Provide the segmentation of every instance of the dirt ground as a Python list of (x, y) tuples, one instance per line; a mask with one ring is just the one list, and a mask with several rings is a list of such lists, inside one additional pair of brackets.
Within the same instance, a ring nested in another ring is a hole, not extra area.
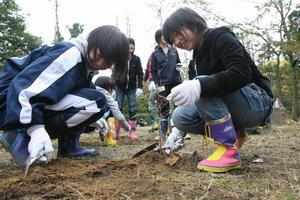
[[(34, 167), (30, 169), (28, 177), (24, 180), (24, 170), (14, 164), (9, 155), (1, 146), (0, 151), (0, 199), (139, 199), (229, 199), (286, 199), (291, 200), (300, 198), (300, 141), (299, 137), (300, 131), (300, 123), (279, 118), (272, 127), (259, 130), (258, 134), (251, 135), (249, 140), (244, 146), (241, 153), (242, 159), (242, 167), (227, 173), (218, 174), (203, 172), (196, 169), (197, 161), (204, 159), (202, 137), (198, 135), (192, 135), (191, 139), (186, 141), (186, 146), (176, 154), (164, 155), (157, 152), (148, 152), (136, 158), (131, 158), (135, 153), (152, 143), (157, 133), (148, 133), (149, 127), (138, 127), (139, 140), (135, 142), (129, 141), (124, 132), (118, 143), (117, 147), (105, 147), (97, 134), (83, 134), (81, 141), (82, 145), (99, 149), (101, 153), (99, 157), (80, 159), (55, 158), (45, 167)], [(209, 151), (213, 150), (215, 144), (210, 144)], [(57, 143), (53, 141), (55, 148)]]

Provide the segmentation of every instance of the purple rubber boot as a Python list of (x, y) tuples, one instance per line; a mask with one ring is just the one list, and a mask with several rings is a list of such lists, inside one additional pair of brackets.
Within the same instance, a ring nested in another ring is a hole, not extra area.
[(14, 130), (4, 131), (2, 135), (1, 133), (0, 140), (1, 144), (3, 145), (6, 150), (10, 153), (13, 159), (17, 164), (24, 167), (29, 156), (28, 147), (29, 141), (30, 143), (30, 138), (26, 133), (26, 129), (16, 129)]
[(219, 120), (212, 121), (208, 123), (210, 130), (211, 137), (214, 139), (215, 143), (222, 144), (226, 146), (228, 146), (232, 148), (235, 148), (237, 143), (237, 139), (236, 134), (231, 117), (230, 115), (227, 116)]
[(57, 157), (76, 157), (91, 156), (95, 156), (99, 155), (99, 151), (95, 149), (82, 148), (80, 144), (80, 133), (77, 133), (71, 136), (65, 136), (63, 137), (58, 139), (58, 148)]

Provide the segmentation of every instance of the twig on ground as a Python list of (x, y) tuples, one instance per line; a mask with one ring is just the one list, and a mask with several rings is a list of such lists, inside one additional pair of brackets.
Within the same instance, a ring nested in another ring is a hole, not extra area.
[(126, 197), (127, 200), (131, 200), (132, 199), (128, 196), (122, 193), (120, 194), (125, 197)]
[(69, 188), (77, 193), (84, 199), (86, 199), (81, 192), (74, 188), (70, 186), (66, 186), (66, 188)]
[(214, 178), (211, 178), (210, 182), (206, 189), (206, 193), (201, 197), (200, 198), (199, 200), (201, 200), (207, 197), (207, 196), (209, 192), (209, 190), (214, 180)]

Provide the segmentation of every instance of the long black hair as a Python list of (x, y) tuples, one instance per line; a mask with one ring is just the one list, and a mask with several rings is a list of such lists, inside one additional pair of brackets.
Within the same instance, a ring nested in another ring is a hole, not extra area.
[(94, 58), (96, 55), (97, 49), (99, 49), (103, 57), (109, 61), (112, 61), (114, 64), (114, 70), (117, 75), (124, 73), (127, 68), (129, 54), (128, 50), (129, 46), (127, 38), (124, 33), (121, 32), (117, 27), (109, 25), (105, 25), (97, 28), (92, 31), (89, 35), (87, 39), (88, 43), (87, 50), (87, 55), (89, 60), (90, 58), (89, 52), (94, 51)]
[(161, 39), (163, 34), (162, 29), (158, 29), (155, 33), (155, 40), (158, 45), (159, 45)]
[(165, 21), (163, 25), (163, 35), (166, 42), (172, 45), (173, 44), (173, 40), (172, 35), (175, 33), (182, 34), (180, 33), (182, 28), (185, 27), (193, 31), (193, 33), (199, 33), (203, 32), (208, 28), (205, 20), (197, 13), (191, 9), (187, 7), (183, 7), (185, 8), (180, 8), (178, 9), (169, 16)]

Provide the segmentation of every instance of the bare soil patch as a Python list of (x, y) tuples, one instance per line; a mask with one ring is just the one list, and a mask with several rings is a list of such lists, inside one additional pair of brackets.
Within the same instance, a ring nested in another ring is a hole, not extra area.
[[(242, 159), (242, 168), (225, 173), (218, 174), (203, 172), (196, 169), (197, 161), (204, 159), (202, 137), (198, 135), (192, 135), (191, 139), (186, 141), (185, 147), (175, 154), (165, 155), (158, 152), (148, 152), (137, 158), (131, 159), (135, 153), (154, 142), (154, 138), (157, 133), (148, 133), (149, 127), (138, 127), (139, 141), (132, 142), (123, 134), (116, 147), (105, 147), (97, 134), (84, 134), (81, 139), (82, 145), (99, 149), (101, 153), (99, 157), (74, 159), (62, 158), (55, 158), (46, 167), (31, 167), (28, 178), (24, 180), (24, 170), (13, 163), (9, 155), (4, 149), (0, 147), (0, 199), (140, 199), (252, 199), (300, 199), (300, 141), (299, 137), (300, 131), (300, 123), (292, 122), (287, 120), (284, 124), (276, 125), (270, 128), (260, 130), (259, 134), (251, 135), (250, 139), (244, 146), (241, 153)], [(213, 150), (215, 144), (211, 144), (209, 150)], [(258, 158), (261, 162), (255, 162)]]

